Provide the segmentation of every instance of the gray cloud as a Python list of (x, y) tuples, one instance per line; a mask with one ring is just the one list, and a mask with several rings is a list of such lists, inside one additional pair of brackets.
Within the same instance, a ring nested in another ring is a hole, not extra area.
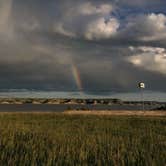
[[(0, 89), (20, 88), (37, 89), (74, 90), (79, 89), (78, 83), (72, 71), (73, 64), (74, 65), (82, 82), (84, 90), (99, 90), (132, 91), (137, 89), (137, 82), (144, 80), (149, 85), (149, 89), (166, 91), (165, 83), (166, 83), (165, 63), (166, 35), (166, 15), (163, 13), (155, 14), (155, 10), (150, 13), (135, 13), (131, 15), (126, 13), (123, 19), (115, 15), (122, 10), (123, 4), (130, 6), (135, 6), (133, 2), (126, 0), (120, 5), (118, 1), (84, 1), (80, 0), (76, 2), (71, 0), (67, 1), (55, 1), (51, 0), (47, 1), (41, 0), (30, 1), (16, 0), (6, 0), (0, 2), (0, 74), (1, 80)], [(135, 1), (141, 6), (148, 6), (147, 1)], [(165, 2), (156, 1), (159, 6)], [(155, 2), (154, 0), (151, 5)]]
[(63, 11), (62, 10), (62, 15), (61, 19), (55, 22), (54, 27), (54, 31), (70, 37), (83, 37), (90, 40), (108, 38), (115, 34), (119, 26), (119, 23), (117, 19), (111, 16), (111, 13), (114, 9), (113, 5), (109, 3), (102, 3), (100, 4), (86, 1), (81, 3), (76, 3), (76, 5), (71, 6), (65, 9), (67, 10)]
[[(123, 29), (124, 37), (126, 37), (127, 36), (133, 39), (138, 39), (136, 40), (148, 42), (153, 41), (164, 39), (166, 39), (166, 15), (162, 14), (156, 14), (152, 13), (150, 14), (137, 16), (133, 18), (129, 18), (127, 21), (127, 24), (124, 30)], [(157, 25), (156, 23), (157, 21)]]
[(131, 50), (135, 52), (135, 56), (134, 54), (133, 56), (128, 58), (128, 60), (136, 66), (144, 68), (144, 69), (156, 72), (158, 72), (164, 75), (166, 74), (166, 49), (162, 48), (152, 47), (137, 47), (139, 48), (130, 47)]

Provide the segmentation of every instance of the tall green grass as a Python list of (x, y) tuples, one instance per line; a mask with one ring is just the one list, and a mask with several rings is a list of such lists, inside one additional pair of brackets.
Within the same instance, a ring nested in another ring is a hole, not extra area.
[(70, 166), (79, 165), (85, 166), (88, 165), (98, 165), (133, 166), (164, 166), (166, 163), (166, 117), (161, 118), (125, 117), (94, 116), (84, 116), (53, 114), (49, 114), (0, 114), (0, 165), (5, 166), (7, 165), (12, 166), (42, 166), (65, 165), (63, 166), (72, 165)]

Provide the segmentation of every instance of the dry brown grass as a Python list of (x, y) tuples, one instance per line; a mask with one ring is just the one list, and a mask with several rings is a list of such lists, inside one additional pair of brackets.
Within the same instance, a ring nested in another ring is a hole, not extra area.
[(102, 115), (117, 116), (166, 116), (166, 111), (134, 111), (136, 110), (129, 111), (125, 110), (119, 111), (107, 111), (109, 110), (98, 111), (93, 110), (91, 111), (79, 111), (73, 110), (71, 111), (65, 111), (64, 114), (73, 115)]
[[(84, 166), (90, 165), (99, 166), (103, 165), (114, 166), (164, 166), (166, 162), (166, 155), (165, 151), (166, 147), (166, 117), (134, 116), (102, 116), (105, 112), (105, 115), (119, 113), (119, 112), (128, 113), (125, 111), (97, 111), (93, 112), (89, 111), (72, 111), (74, 112), (56, 113), (31, 112), (17, 113), (0, 113), (0, 166), (28, 166), (32, 165), (43, 166), (51, 166), (55, 165), (62, 166), (71, 166), (75, 165)], [(80, 113), (85, 114), (89, 113), (89, 115), (81, 115)], [(72, 113), (78, 113), (78, 115), (72, 115)], [(98, 113), (96, 117), (95, 113)]]
[(48, 112), (49, 111), (45, 112), (36, 111), (30, 112), (31, 111), (18, 112), (12, 111), (14, 112), (0, 112), (0, 115), (5, 114), (11, 114), (15, 115), (20, 114), (42, 114), (40, 115), (54, 114), (61, 115), (59, 114), (70, 115), (97, 115), (114, 116), (162, 116), (162, 117), (166, 116), (166, 111), (142, 111), (134, 110), (130, 111), (126, 110), (110, 110), (112, 111), (108, 110), (99, 111), (95, 110), (67, 110), (63, 112), (50, 112), (52, 111)]

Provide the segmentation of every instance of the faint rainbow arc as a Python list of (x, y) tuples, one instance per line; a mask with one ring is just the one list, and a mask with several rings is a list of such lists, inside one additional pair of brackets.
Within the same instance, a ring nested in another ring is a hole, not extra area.
[(77, 86), (78, 90), (83, 91), (83, 86), (81, 78), (80, 73), (77, 67), (73, 62), (71, 65), (73, 77)]

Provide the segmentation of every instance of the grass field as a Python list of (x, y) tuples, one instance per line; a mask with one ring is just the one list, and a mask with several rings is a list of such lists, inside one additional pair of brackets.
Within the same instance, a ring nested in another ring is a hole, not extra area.
[(39, 114), (0, 113), (0, 165), (5, 166), (7, 165), (12, 166), (34, 166), (69, 165), (73, 166), (76, 165), (84, 165), (82, 166), (91, 165), (104, 165), (127, 166), (125, 165), (134, 166), (164, 166), (166, 163), (166, 117), (151, 117), (107, 116), (85, 115), (67, 115), (50, 113), (46, 114), (38, 113)]

